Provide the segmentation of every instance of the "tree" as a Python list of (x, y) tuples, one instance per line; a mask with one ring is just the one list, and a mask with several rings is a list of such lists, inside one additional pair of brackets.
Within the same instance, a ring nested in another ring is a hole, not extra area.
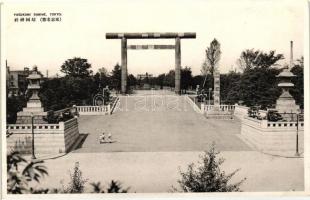
[(74, 57), (73, 59), (69, 59), (64, 62), (61, 67), (61, 70), (59, 70), (68, 76), (77, 77), (78, 77), (82, 78), (90, 76), (92, 73), (91, 69), (90, 71), (91, 66), (92, 65), (87, 62), (87, 59), (80, 58), (78, 57)]
[[(202, 88), (204, 88), (207, 80), (207, 75), (210, 74), (212, 78), (215, 71), (216, 70), (217, 70), (221, 54), (220, 45), (220, 44), (215, 38), (210, 44), (210, 45), (206, 50), (206, 57), (204, 62), (203, 63), (201, 71), (203, 76), (205, 76), (204, 81), (202, 85)], [(210, 87), (213, 87), (213, 83), (211, 83)]]
[(301, 58), (297, 60), (297, 64), (296, 64), (292, 67), (291, 72), (297, 77), (293, 78), (292, 83), (295, 85), (294, 88), (290, 89), (290, 92), (296, 101), (296, 102), (303, 110), (304, 106), (304, 71), (303, 73), (304, 67), (304, 60), (302, 56)]
[(7, 193), (10, 194), (36, 193), (36, 190), (35, 190), (28, 185), (33, 181), (39, 182), (39, 179), (44, 176), (48, 174), (46, 170), (46, 167), (42, 165), (43, 161), (32, 162), (27, 162), (18, 152), (14, 151), (13, 151), (8, 154), (7, 155)]
[(254, 68), (248, 70), (244, 72), (240, 78), (239, 86), (238, 91), (240, 100), (242, 100), (246, 106), (261, 106), (261, 109), (265, 109), (269, 107), (273, 107), (277, 99), (281, 93), (280, 89), (277, 85), (277, 80), (275, 76), (279, 74), (280, 70), (275, 68)]
[(283, 54), (276, 54), (274, 50), (273, 50), (268, 53), (263, 52), (263, 51), (251, 49), (247, 49), (241, 53), (240, 57), (237, 61), (237, 64), (242, 71), (244, 71), (244, 72), (254, 68), (269, 68), (272, 66), (277, 66), (277, 62), (282, 59), (284, 59), (284, 58)]
[(186, 90), (188, 89), (188, 87), (192, 85), (193, 78), (192, 76), (192, 72), (190, 67), (186, 67), (182, 69), (181, 70), (181, 89), (185, 90), (185, 92), (186, 94)]
[(211, 74), (213, 76), (214, 71), (217, 70), (218, 65), (220, 58), (221, 55), (220, 44), (215, 38), (210, 44), (210, 45), (206, 50), (206, 57), (204, 62), (203, 63), (201, 71), (203, 75)]
[(103, 67), (102, 67), (98, 69), (98, 73), (102, 76), (106, 76), (107, 77), (109, 75), (107, 69)]
[(233, 90), (228, 92), (229, 96), (228, 101), (235, 102), (237, 101), (237, 98), (242, 101), (243, 101), (246, 106), (260, 106), (262, 110), (268, 107), (273, 107), (276, 101), (280, 94), (280, 90), (277, 86), (277, 81), (276, 76), (281, 70), (272, 67), (278, 65), (277, 62), (285, 57), (281, 54), (276, 54), (275, 51), (271, 51), (268, 53), (263, 52), (259, 50), (247, 49), (241, 53), (240, 57), (237, 61), (237, 63), (242, 70), (242, 73), (239, 81), (234, 78), (237, 82), (232, 84)]
[(170, 70), (165, 76), (164, 83), (164, 85), (171, 87), (174, 87), (175, 85), (175, 72), (174, 70)]
[(7, 114), (7, 123), (15, 123), (17, 118), (17, 112), (21, 111), (24, 106), (25, 108), (27, 100), (26, 97), (27, 96), (22, 95), (20, 96), (15, 96), (7, 97), (7, 104), (6, 108)]
[(41, 86), (40, 93), (41, 100), (43, 105), (46, 110), (56, 110), (63, 109), (69, 107), (73, 105), (92, 105), (92, 96), (98, 92), (98, 84), (95, 83), (93, 77), (89, 77), (83, 78), (77, 77), (67, 76), (60, 78), (56, 78), (45, 81)]
[[(219, 152), (215, 150), (215, 144), (213, 143), (210, 149), (202, 155), (200, 156), (201, 160), (196, 168), (194, 163), (189, 165), (186, 172), (180, 171), (181, 178), (178, 182), (181, 188), (181, 191), (186, 192), (229, 192), (240, 191), (240, 185), (247, 179), (245, 178), (238, 182), (232, 184), (230, 183), (231, 179), (240, 169), (236, 169), (231, 173), (227, 174), (223, 171), (221, 171), (220, 166), (223, 164), (224, 160), (223, 158), (216, 158)], [(174, 190), (178, 190), (175, 187)]]
[(221, 98), (221, 102), (224, 104), (233, 104), (238, 103), (241, 94), (239, 90), (240, 90), (240, 81), (242, 74), (238, 73), (234, 71), (231, 71), (227, 74), (221, 74), (220, 77), (221, 80), (220, 81), (221, 87), (220, 85), (221, 90), (220, 94)]
[(101, 67), (95, 75), (94, 77), (95, 79), (96, 85), (100, 85), (101, 88), (108, 86), (110, 83), (110, 79), (108, 71), (103, 67)]
[(161, 90), (162, 89), (163, 89), (164, 84), (165, 74), (161, 74), (157, 76), (155, 81), (157, 86), (158, 85), (159, 85)]
[(111, 73), (111, 84), (112, 88), (113, 88), (118, 91), (122, 90), (121, 89), (121, 66), (117, 63), (114, 67), (114, 68)]
[(127, 78), (128, 83), (127, 86), (130, 87), (135, 87), (137, 84), (137, 79), (133, 76), (135, 75), (129, 74)]

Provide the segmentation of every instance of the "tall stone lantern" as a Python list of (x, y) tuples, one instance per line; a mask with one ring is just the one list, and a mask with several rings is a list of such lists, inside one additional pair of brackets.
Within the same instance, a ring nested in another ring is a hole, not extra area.
[(23, 108), (23, 111), (17, 113), (17, 119), (16, 123), (19, 124), (27, 124), (31, 123), (31, 118), (33, 115), (34, 121), (34, 123), (42, 124), (43, 123), (47, 123), (43, 118), (47, 116), (47, 112), (44, 112), (40, 99), (38, 95), (40, 88), (40, 83), (42, 79), (42, 75), (38, 72), (37, 67), (35, 66), (30, 74), (27, 78), (29, 81), (28, 87), (28, 91), (32, 94), (27, 103), (27, 107)]
[[(296, 104), (295, 100), (291, 95), (289, 92), (289, 89), (294, 87), (294, 85), (291, 81), (295, 76), (291, 71), (290, 73), (289, 67), (286, 67), (278, 76), (277, 74), (278, 83), (278, 87), (282, 89), (282, 93), (276, 102), (276, 110), (280, 113), (300, 113), (300, 107)], [(293, 67), (293, 43), (291, 40), (290, 64), (290, 68)]]
[(279, 113), (299, 113), (300, 111), (300, 109), (298, 105), (297, 106), (294, 98), (293, 98), (289, 92), (289, 89), (294, 87), (294, 85), (291, 81), (292, 78), (296, 76), (286, 68), (277, 76), (277, 77), (279, 81), (278, 86), (279, 87), (282, 89), (282, 93), (276, 102), (276, 109), (277, 109)]

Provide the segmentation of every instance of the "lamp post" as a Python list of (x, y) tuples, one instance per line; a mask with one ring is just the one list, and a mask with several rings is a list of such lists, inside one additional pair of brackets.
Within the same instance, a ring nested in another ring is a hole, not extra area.
[(298, 142), (299, 138), (299, 133), (298, 135), (299, 130), (298, 125), (299, 127), (299, 115), (297, 112), (297, 117), (296, 132), (296, 151), (295, 156), (300, 156), (299, 149), (299, 140)]
[(212, 88), (209, 88), (209, 93), (208, 97), (209, 95), (209, 100), (208, 104), (210, 107), (210, 97), (211, 95), (210, 94), (212, 90)]
[(35, 159), (36, 159), (34, 151), (35, 151), (34, 146), (34, 116), (32, 112), (31, 114), (31, 121), (32, 127), (31, 125), (32, 137), (32, 157), (30, 158)]

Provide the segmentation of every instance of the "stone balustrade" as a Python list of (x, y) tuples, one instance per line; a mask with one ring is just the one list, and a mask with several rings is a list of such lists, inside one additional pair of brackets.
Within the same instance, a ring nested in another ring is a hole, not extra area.
[[(235, 109), (235, 105), (220, 105), (219, 110), (222, 111), (234, 111)], [(202, 112), (206, 112), (207, 111), (212, 110), (214, 109), (214, 105), (211, 105), (201, 104), (201, 108)]]
[[(34, 131), (37, 132), (37, 130), (63, 130), (63, 122), (58, 123), (60, 124), (34, 124), (33, 127)], [(30, 124), (8, 124), (7, 126), (7, 130), (10, 132), (19, 132), (28, 131), (32, 129), (32, 125)]]
[(296, 129), (298, 124), (298, 129), (303, 130), (304, 124), (303, 120), (297, 123), (297, 122), (291, 122), (281, 121), (273, 122), (265, 120), (259, 120), (255, 118), (250, 117), (246, 117), (243, 119), (247, 120), (248, 124), (254, 125), (261, 128), (268, 129), (278, 129), (280, 128), (297, 130)]
[(100, 106), (76, 106), (77, 110), (77, 111), (79, 114), (80, 115), (107, 115), (111, 114), (111, 105), (109, 104), (110, 105)]
[[(297, 125), (297, 122), (285, 122), (279, 121), (281, 122), (264, 122), (266, 123), (266, 127), (264, 128), (291, 128), (296, 129)], [(303, 131), (304, 123), (305, 122), (298, 122), (298, 128), (301, 128)]]

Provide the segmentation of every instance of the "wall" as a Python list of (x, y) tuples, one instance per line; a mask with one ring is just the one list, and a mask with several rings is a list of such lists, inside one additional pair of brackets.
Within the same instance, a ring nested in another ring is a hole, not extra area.
[[(76, 117), (65, 122), (61, 122), (58, 124), (34, 124), (34, 134), (35, 154), (56, 154), (60, 153), (69, 152), (72, 146), (79, 136), (78, 123)], [(21, 151), (21, 153), (31, 153), (32, 135), (31, 124), (10, 124), (6, 127), (8, 131), (13, 134), (7, 137), (7, 151), (14, 149)]]
[(235, 107), (234, 114), (238, 119), (242, 119), (246, 116), (248, 115), (248, 107), (244, 106), (242, 106), (235, 104)]
[[(296, 140), (297, 126), (296, 122), (269, 122), (266, 120), (259, 120), (249, 117), (245, 117), (241, 122), (241, 134), (245, 140), (254, 146), (259, 150), (264, 151), (296, 151)], [(304, 131), (303, 122), (300, 122), (298, 126), (299, 132), (298, 131), (299, 137), (299, 148), (302, 153), (303, 151), (303, 143)]]
[[(185, 98), (188, 103), (193, 107), (194, 111), (196, 111), (198, 113), (203, 114), (202, 110), (196, 105), (198, 104), (194, 104), (196, 103), (187, 95), (186, 94)], [(190, 96), (194, 97), (196, 96), (192, 95)]]

